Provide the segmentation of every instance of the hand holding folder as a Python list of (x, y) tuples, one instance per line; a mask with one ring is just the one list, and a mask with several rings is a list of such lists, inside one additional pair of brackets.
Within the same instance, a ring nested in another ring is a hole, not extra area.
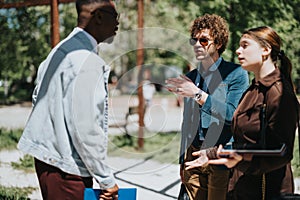
[[(120, 188), (118, 192), (118, 200), (136, 200), (136, 188)], [(99, 195), (101, 191), (102, 190), (98, 189), (86, 188), (84, 194), (84, 200), (97, 200), (99, 199)]]

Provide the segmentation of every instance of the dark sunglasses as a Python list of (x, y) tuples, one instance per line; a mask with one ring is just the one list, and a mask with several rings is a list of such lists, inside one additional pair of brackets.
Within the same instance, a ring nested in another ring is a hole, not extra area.
[(91, 15), (94, 15), (97, 10), (104, 12), (105, 12), (112, 15), (117, 21), (119, 21), (120, 15), (119, 13), (110, 11), (100, 8), (97, 9), (92, 12), (91, 11)]
[(202, 46), (208, 46), (209, 42), (209, 39), (205, 38), (190, 38), (189, 41), (190, 45), (194, 46), (197, 42), (198, 40)]

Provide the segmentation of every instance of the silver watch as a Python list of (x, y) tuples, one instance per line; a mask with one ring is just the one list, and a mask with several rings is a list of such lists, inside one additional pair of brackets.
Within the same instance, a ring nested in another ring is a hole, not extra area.
[(198, 102), (200, 99), (201, 101), (203, 91), (200, 89), (199, 90), (196, 94), (195, 94), (193, 99)]

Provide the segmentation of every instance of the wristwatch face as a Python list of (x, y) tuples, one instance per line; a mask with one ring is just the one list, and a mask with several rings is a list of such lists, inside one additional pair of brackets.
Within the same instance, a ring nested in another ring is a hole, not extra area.
[(199, 92), (195, 94), (194, 99), (195, 101), (199, 101), (200, 100), (202, 96), (202, 92), (200, 90)]

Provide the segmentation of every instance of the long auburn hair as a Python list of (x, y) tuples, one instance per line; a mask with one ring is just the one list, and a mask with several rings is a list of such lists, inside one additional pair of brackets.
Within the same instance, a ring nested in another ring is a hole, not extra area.
[[(281, 72), (291, 85), (292, 87), (293, 85), (291, 75), (292, 69), (292, 65), (290, 60), (285, 54), (283, 50), (281, 50), (282, 42), (281, 38), (280, 37), (271, 27), (266, 26), (262, 26), (260, 27), (254, 28), (244, 31), (243, 35), (245, 34), (250, 36), (254, 39), (263, 47), (267, 47), (271, 48), (271, 55), (270, 55), (272, 60), (275, 64), (275, 66), (279, 68)], [(280, 60), (280, 65), (278, 66), (276, 65), (278, 60)]]

